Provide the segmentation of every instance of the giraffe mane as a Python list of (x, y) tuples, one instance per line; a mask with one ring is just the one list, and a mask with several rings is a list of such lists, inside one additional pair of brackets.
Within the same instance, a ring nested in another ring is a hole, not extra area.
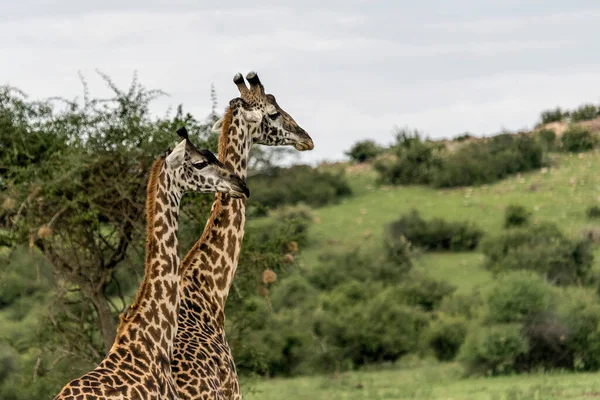
[(226, 150), (229, 137), (229, 131), (233, 118), (233, 107), (227, 107), (223, 120), (221, 134), (219, 140), (218, 151), (219, 161), (224, 162), (225, 160)]
[[(152, 165), (149, 180), (147, 187), (146, 208), (146, 248), (144, 277), (139, 290), (133, 303), (127, 308), (125, 312), (120, 315), (120, 323), (122, 324), (125, 320), (129, 320), (133, 315), (133, 311), (136, 309), (139, 302), (144, 295), (145, 289), (148, 285), (145, 284), (150, 275), (150, 261), (152, 256), (156, 250), (156, 243), (153, 237), (153, 225), (156, 209), (155, 205), (160, 172), (165, 160), (164, 156), (157, 159)], [(117, 330), (119, 331), (121, 324)]]
[[(214, 205), (213, 209), (209, 217), (202, 235), (192, 248), (186, 255), (181, 265), (181, 274), (182, 276), (190, 265), (201, 245), (205, 242), (221, 211), (223, 195), (222, 193), (216, 193)], [(229, 139), (230, 128), (233, 118), (233, 107), (227, 107), (224, 115), (218, 147), (218, 155), (219, 159), (223, 164), (225, 161), (228, 141)]]

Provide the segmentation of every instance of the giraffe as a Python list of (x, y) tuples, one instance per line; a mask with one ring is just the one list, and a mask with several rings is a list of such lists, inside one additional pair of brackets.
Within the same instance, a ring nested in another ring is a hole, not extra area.
[(226, 193), (235, 198), (249, 196), (249, 191), (243, 179), (234, 174), (227, 168), (208, 150), (199, 150), (188, 140), (186, 128), (180, 128), (177, 133), (184, 138), (169, 155), (160, 157), (153, 163), (147, 188), (146, 213), (147, 220), (145, 274), (134, 301), (125, 312), (121, 314), (116, 338), (110, 350), (102, 362), (93, 370), (66, 384), (54, 400), (99, 399), (138, 399), (143, 400), (178, 399), (171, 371), (171, 361), (174, 335), (177, 329), (177, 315), (179, 303), (179, 273), (180, 261), (177, 249), (178, 212), (181, 198), (187, 191)]
[[(224, 332), (224, 307), (237, 266), (244, 232), (245, 218), (245, 200), (217, 193), (209, 219), (202, 235), (185, 257), (182, 263), (181, 299), (178, 330), (175, 340), (172, 367), (180, 399), (242, 399), (234, 363)], [(250, 72), (246, 77), (251, 88), (248, 88), (241, 74), (235, 74), (234, 81), (242, 96), (231, 100), (223, 118), (215, 123), (213, 130), (221, 132), (219, 144), (219, 160), (245, 180), (249, 154), (252, 144), (277, 145), (291, 145), (300, 151), (313, 149), (314, 145), (309, 135), (278, 105), (274, 96), (266, 93), (256, 72)]]

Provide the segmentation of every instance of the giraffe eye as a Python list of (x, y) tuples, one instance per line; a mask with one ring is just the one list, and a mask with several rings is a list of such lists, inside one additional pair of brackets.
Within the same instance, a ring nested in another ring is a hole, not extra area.
[(192, 164), (195, 168), (200, 169), (206, 168), (205, 167), (209, 164), (206, 162), (197, 162)]
[(273, 113), (268, 115), (271, 120), (276, 120), (280, 115), (280, 113), (278, 112)]

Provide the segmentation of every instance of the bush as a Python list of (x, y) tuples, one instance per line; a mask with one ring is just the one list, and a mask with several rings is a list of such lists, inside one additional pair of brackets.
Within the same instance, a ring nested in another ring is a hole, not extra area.
[(412, 244), (429, 251), (470, 251), (475, 250), (484, 232), (474, 225), (468, 222), (448, 222), (442, 219), (437, 218), (427, 221), (422, 218), (415, 209), (409, 214), (402, 216), (399, 220), (392, 223), (388, 226), (387, 241), (393, 243), (400, 240), (404, 237)]
[(402, 281), (395, 290), (403, 297), (403, 303), (420, 307), (426, 311), (432, 311), (440, 305), (444, 298), (452, 294), (457, 288), (443, 281), (433, 279), (421, 273), (412, 270)]
[(274, 310), (285, 310), (300, 307), (304, 308), (311, 307), (316, 300), (319, 292), (315, 287), (311, 285), (307, 278), (298, 273), (295, 273), (278, 282), (273, 288), (271, 295), (271, 303)]
[(464, 142), (468, 140), (476, 138), (475, 137), (475, 136), (467, 132), (464, 133), (455, 137), (452, 141), (457, 142)]
[(505, 133), (484, 140), (476, 141), (466, 144), (444, 158), (442, 168), (437, 169), (431, 180), (433, 187), (446, 187), (469, 186), (491, 183), (510, 175), (539, 168), (543, 165), (543, 149), (532, 137), (525, 135), (516, 135)]
[(455, 358), (467, 335), (467, 323), (465, 319), (461, 317), (452, 317), (441, 314), (437, 320), (431, 323), (426, 334), (426, 340), (428, 344), (432, 349), (436, 357), (440, 361), (450, 361)]
[(590, 150), (595, 147), (597, 140), (589, 128), (576, 125), (572, 125), (564, 132), (561, 138), (562, 149), (569, 152), (582, 152)]
[(381, 147), (376, 144), (373, 140), (363, 140), (365, 141), (360, 141), (354, 144), (345, 154), (350, 157), (351, 160), (361, 163), (371, 160), (375, 159), (382, 151)]
[(538, 131), (537, 134), (538, 139), (541, 143), (543, 148), (548, 151), (555, 150), (557, 145), (557, 139), (556, 141), (557, 136), (554, 130), (545, 128)]
[(383, 159), (376, 162), (374, 166), (379, 175), (379, 181), (383, 183), (396, 185), (419, 184), (429, 184), (436, 170), (440, 168), (441, 164), (440, 152), (443, 148), (443, 145), (421, 139), (420, 134), (416, 131), (411, 133), (405, 130), (399, 132), (396, 136), (396, 143), (391, 149), (395, 157), (393, 160)]
[(269, 210), (285, 205), (295, 205), (301, 203), (314, 207), (320, 207), (325, 205), (339, 202), (343, 198), (350, 196), (352, 192), (347, 180), (343, 174), (335, 174), (328, 172), (324, 172), (306, 165), (298, 165), (288, 168), (275, 167), (259, 175), (253, 176), (248, 179), (249, 185), (252, 189), (251, 197), (248, 201), (248, 208), (247, 212), (249, 216), (265, 216)]
[(566, 288), (559, 292), (557, 304), (557, 315), (560, 320), (566, 327), (567, 333), (563, 339), (568, 349), (572, 353), (573, 367), (577, 369), (588, 370), (596, 370), (600, 368), (600, 347), (598, 347), (599, 342), (600, 306), (596, 293), (592, 290), (586, 290), (578, 288)]
[(551, 286), (542, 278), (534, 272), (530, 271), (516, 271), (510, 272), (503, 276), (497, 281), (488, 298), (488, 320), (495, 323), (503, 323), (524, 322), (542, 313), (547, 311), (550, 307), (552, 296)]
[(515, 371), (520, 358), (526, 354), (529, 348), (528, 342), (522, 331), (522, 326), (519, 324), (502, 324), (504, 325), (485, 326), (469, 333), (461, 350), (459, 358), (466, 366), (467, 373), (472, 374), (476, 373), (494, 375), (510, 373)]
[(504, 271), (517, 270), (532, 270), (541, 274), (550, 281), (559, 285), (590, 282), (593, 258), (593, 254), (589, 240), (573, 240), (566, 238), (556, 225), (549, 223), (544, 223), (530, 228), (521, 228), (508, 231), (497, 237), (489, 237), (482, 242), (481, 247), (486, 258), (485, 267), (496, 273)]
[(367, 283), (374, 282), (392, 283), (401, 281), (402, 277), (409, 271), (412, 265), (410, 260), (407, 255), (402, 262), (398, 262), (399, 258), (397, 254), (397, 262), (393, 262), (380, 256), (376, 253), (365, 253), (358, 250), (353, 250), (347, 253), (337, 254), (332, 252), (328, 252), (320, 255), (319, 262), (313, 266), (308, 274), (308, 279), (311, 284), (319, 290), (328, 291), (333, 289), (343, 283), (353, 280)]
[(575, 110), (571, 114), (571, 122), (576, 122), (589, 120), (593, 119), (597, 117), (599, 113), (599, 108), (592, 104), (585, 104), (580, 106)]
[(594, 205), (587, 208), (587, 217), (591, 219), (600, 217), (600, 206), (596, 205)]
[(379, 175), (379, 182), (398, 185), (417, 184), (425, 184), (437, 187), (447, 187), (470, 186), (494, 182), (508, 175), (540, 168), (543, 163), (543, 150), (541, 145), (533, 138), (528, 135), (501, 134), (490, 138), (467, 142), (451, 152), (446, 149), (443, 144), (421, 139), (420, 134), (403, 131), (397, 135), (397, 142), (392, 148), (395, 157), (379, 159), (374, 166)]
[(520, 227), (528, 223), (529, 217), (531, 216), (531, 212), (527, 211), (523, 206), (514, 204), (512, 204), (506, 207), (505, 211), (504, 228)]
[(315, 332), (324, 342), (338, 361), (349, 360), (355, 365), (361, 365), (372, 362), (393, 361), (415, 349), (428, 322), (428, 317), (424, 312), (401, 303), (402, 295), (393, 288), (383, 289), (356, 281), (351, 281), (337, 287), (331, 292), (321, 296), (320, 304), (315, 314)]
[(556, 109), (552, 110), (546, 110), (541, 113), (541, 124), (546, 124), (554, 122), (558, 122), (562, 121), (568, 117), (569, 116), (569, 112), (568, 111), (564, 111), (557, 107)]
[(474, 292), (470, 294), (459, 293), (456, 292), (443, 298), (438, 309), (441, 312), (449, 316), (456, 317), (463, 317), (468, 320), (477, 319), (485, 304), (483, 299), (479, 292)]

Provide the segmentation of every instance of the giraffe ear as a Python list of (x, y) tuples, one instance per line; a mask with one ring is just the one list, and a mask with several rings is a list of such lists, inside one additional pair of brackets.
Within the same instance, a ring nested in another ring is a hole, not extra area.
[(182, 165), (185, 157), (186, 149), (186, 141), (185, 139), (180, 142), (166, 158), (166, 163), (172, 168), (176, 168)]
[(221, 118), (215, 122), (212, 128), (212, 131), (216, 133), (221, 133), (223, 124), (223, 118)]

